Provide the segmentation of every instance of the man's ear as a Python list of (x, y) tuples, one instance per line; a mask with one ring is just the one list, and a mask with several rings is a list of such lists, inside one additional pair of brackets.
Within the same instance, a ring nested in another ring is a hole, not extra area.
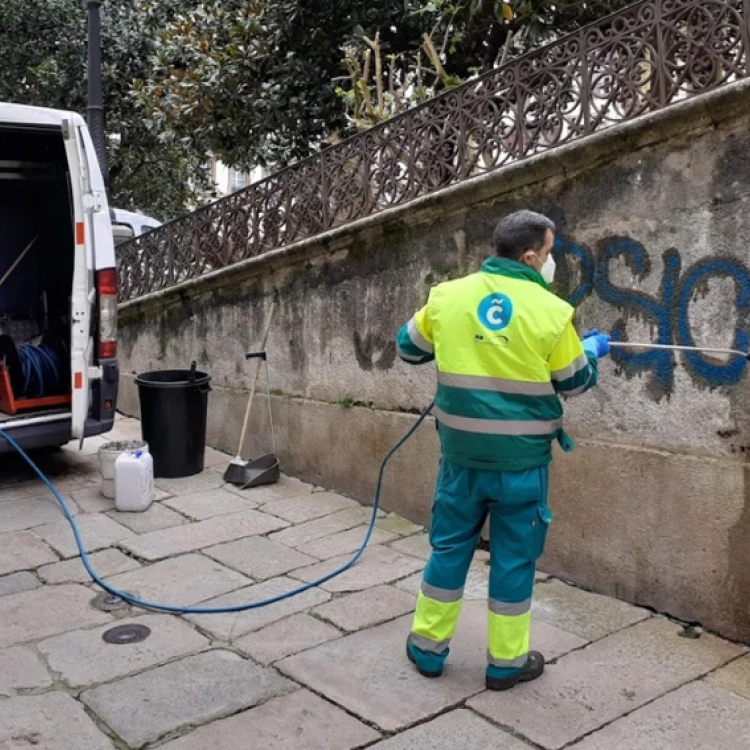
[(533, 261), (535, 256), (533, 250), (528, 250), (521, 254), (521, 255), (518, 259), (519, 262), (533, 267)]

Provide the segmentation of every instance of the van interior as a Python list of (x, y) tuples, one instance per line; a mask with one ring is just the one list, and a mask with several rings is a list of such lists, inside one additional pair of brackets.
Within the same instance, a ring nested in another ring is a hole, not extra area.
[[(61, 130), (2, 127), (0, 131), (0, 426), (9, 419), (70, 412), (70, 317), (75, 251), (72, 199), (64, 138)], [(8, 414), (7, 395), (4, 391), (3, 369), (12, 387), (14, 399), (24, 399), (22, 410), (15, 415)]]

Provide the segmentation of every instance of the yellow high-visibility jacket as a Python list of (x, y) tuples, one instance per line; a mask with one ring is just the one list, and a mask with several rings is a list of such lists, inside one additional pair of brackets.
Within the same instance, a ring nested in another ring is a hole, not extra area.
[(426, 305), (399, 331), (397, 342), (400, 358), (413, 365), (435, 360), (439, 374), (435, 410), (443, 457), (458, 464), (473, 468), (520, 471), (548, 464), (552, 457), (552, 441), (557, 439), (566, 451), (574, 446), (562, 429), (563, 409), (560, 397), (577, 396), (594, 386), (598, 377), (597, 357), (586, 353), (572, 323), (574, 308), (551, 292), (539, 274), (524, 264), (496, 257), (486, 261), (479, 272), (432, 288)]

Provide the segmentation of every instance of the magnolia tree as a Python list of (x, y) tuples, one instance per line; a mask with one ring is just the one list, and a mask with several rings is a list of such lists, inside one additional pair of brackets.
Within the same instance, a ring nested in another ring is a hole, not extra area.
[[(111, 203), (119, 207), (143, 211), (162, 219), (168, 219), (203, 201), (208, 184), (204, 153), (194, 151), (175, 134), (160, 128), (146, 113), (133, 95), (133, 82), (150, 75), (150, 58), (155, 54), (157, 39), (149, 30), (138, 4), (109, 0), (102, 7), (102, 69), (108, 157), (110, 167)], [(83, 0), (1, 0), (0, 12), (0, 101), (5, 101), (85, 112), (87, 103), (87, 59), (86, 4)]]
[(418, 41), (405, 48), (398, 48), (383, 37), (382, 28), (356, 26), (344, 47), (346, 76), (338, 80), (337, 93), (343, 101), (349, 126), (356, 130), (365, 130), (497, 66), (537, 46), (631, 4), (631, 0), (480, 0), (408, 0), (404, 5), (404, 21), (422, 28)]

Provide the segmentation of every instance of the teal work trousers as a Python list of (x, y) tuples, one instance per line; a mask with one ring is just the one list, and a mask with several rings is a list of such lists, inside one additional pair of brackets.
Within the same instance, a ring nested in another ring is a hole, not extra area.
[(465, 582), (480, 535), (488, 514), (490, 519), (490, 569), (488, 599), (488, 634), (487, 675), (500, 678), (512, 676), (525, 666), (528, 657), (530, 642), (530, 611), (537, 560), (544, 550), (548, 528), (552, 518), (548, 504), (548, 466), (517, 472), (501, 472), (465, 468), (442, 459), (434, 499), (429, 536), (432, 552), (425, 570), (407, 648), (418, 665), (429, 672), (440, 672), (449, 652), (449, 646), (459, 619)]

